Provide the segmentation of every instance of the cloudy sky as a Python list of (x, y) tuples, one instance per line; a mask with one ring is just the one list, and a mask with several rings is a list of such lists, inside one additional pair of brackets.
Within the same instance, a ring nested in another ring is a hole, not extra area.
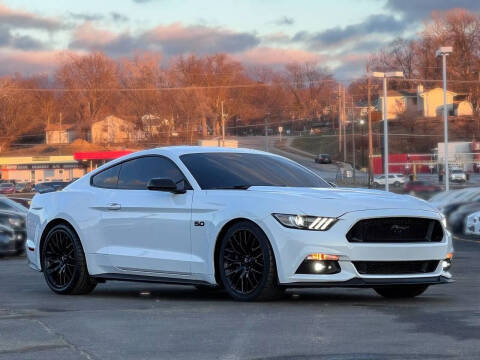
[(315, 61), (330, 68), (340, 80), (347, 80), (362, 73), (368, 54), (399, 36), (408, 37), (414, 36), (421, 28), (423, 20), (433, 11), (461, 7), (480, 12), (480, 0), (71, 0), (67, 1), (51, 0), (0, 0), (0, 74), (18, 72), (29, 75), (42, 72), (49, 73), (65, 55), (71, 52), (80, 54), (100, 50), (114, 57), (128, 56), (145, 50), (162, 52), (164, 62), (173, 56), (190, 53), (203, 54), (225, 52), (248, 65), (268, 64), (278, 66), (295, 61)]

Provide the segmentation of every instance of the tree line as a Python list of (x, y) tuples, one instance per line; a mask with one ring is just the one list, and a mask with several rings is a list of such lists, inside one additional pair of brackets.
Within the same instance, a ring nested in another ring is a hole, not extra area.
[(102, 119), (109, 114), (134, 122), (139, 129), (143, 126), (142, 118), (146, 115), (157, 120), (163, 130), (157, 136), (164, 140), (174, 134), (182, 133), (184, 142), (197, 137), (221, 134), (222, 110), (228, 127), (248, 127), (263, 123), (266, 116), (273, 123), (281, 123), (286, 119), (317, 119), (332, 102), (332, 94), (337, 84), (331, 73), (316, 64), (310, 63), (286, 65), (284, 69), (274, 69), (270, 67), (247, 68), (223, 53), (200, 57), (194, 55), (173, 59), (167, 66), (163, 65), (159, 54), (143, 53), (129, 59), (113, 59), (100, 52), (81, 56), (71, 55), (63, 61), (53, 75), (40, 75), (27, 78), (17, 74), (0, 79), (0, 143), (4, 149), (19, 139), (42, 133), (48, 124), (74, 124), (80, 129), (86, 129), (94, 122)]

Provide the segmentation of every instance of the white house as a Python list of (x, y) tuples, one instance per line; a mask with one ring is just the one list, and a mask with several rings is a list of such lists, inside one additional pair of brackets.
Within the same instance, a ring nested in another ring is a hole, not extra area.
[(46, 144), (68, 144), (73, 142), (77, 138), (78, 134), (77, 130), (75, 129), (75, 125), (71, 124), (48, 124), (45, 130), (46, 132)]
[(144, 140), (144, 134), (138, 129), (134, 123), (120, 118), (113, 115), (111, 115), (101, 120), (96, 122), (91, 125), (91, 138), (93, 143), (100, 144), (119, 144)]

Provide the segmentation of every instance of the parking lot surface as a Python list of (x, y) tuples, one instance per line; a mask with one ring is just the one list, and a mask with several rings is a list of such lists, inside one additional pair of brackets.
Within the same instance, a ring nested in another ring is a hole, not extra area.
[(480, 242), (455, 241), (456, 252), (453, 270), (456, 278), (456, 283), (431, 287), (423, 296), (412, 300), (385, 300), (368, 289), (305, 289), (289, 291), (286, 298), (277, 302), (257, 303), (235, 303), (222, 293), (203, 293), (190, 286), (181, 286), (117, 282), (101, 283), (90, 296), (55, 296), (44, 283), (42, 274), (29, 269), (24, 258), (0, 258), (0, 359), (63, 359), (324, 359), (480, 359)]

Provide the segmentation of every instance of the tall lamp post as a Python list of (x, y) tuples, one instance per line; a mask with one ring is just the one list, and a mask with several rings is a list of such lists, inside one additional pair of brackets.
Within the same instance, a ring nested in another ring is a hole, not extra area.
[(452, 53), (452, 47), (440, 47), (436, 52), (436, 57), (442, 57), (443, 83), (443, 98), (444, 102), (443, 107), (444, 129), (444, 150), (445, 186), (445, 191), (449, 191), (449, 177), (448, 154), (448, 120), (447, 97), (447, 90), (446, 67), (446, 57)]
[(389, 174), (389, 149), (388, 136), (387, 101), (387, 78), (399, 78), (403, 77), (403, 72), (373, 72), (372, 75), (377, 78), (383, 78), (383, 103), (382, 110), (384, 129), (384, 166), (385, 186), (385, 190), (389, 192), (389, 182), (388, 178)]

